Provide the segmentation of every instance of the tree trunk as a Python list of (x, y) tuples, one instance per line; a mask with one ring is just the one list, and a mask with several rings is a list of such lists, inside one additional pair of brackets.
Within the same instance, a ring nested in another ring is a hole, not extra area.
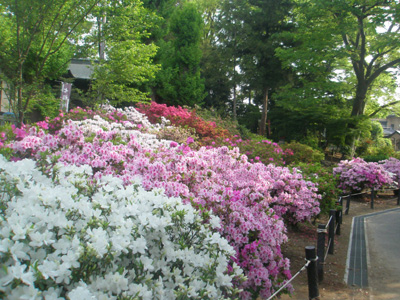
[[(366, 97), (368, 89), (368, 84), (363, 80), (358, 82), (357, 87), (356, 93), (355, 97), (353, 101), (353, 106), (351, 114), (351, 117), (356, 118), (360, 116), (364, 115), (365, 108), (366, 104)], [(359, 133), (355, 132), (354, 131), (352, 135), (352, 131), (357, 130), (357, 126), (354, 122), (354, 124), (349, 124), (348, 128), (350, 133), (348, 145), (350, 146), (349, 158), (353, 158), (356, 153), (356, 143), (359, 139)]]
[[(106, 17), (103, 12), (103, 16), (97, 17), (98, 33), (98, 49), (99, 59), (101, 66), (104, 62), (105, 58), (105, 40), (103, 30), (104, 27), (106, 22)], [(101, 105), (103, 105), (103, 101), (104, 99), (102, 91), (99, 89), (97, 93), (97, 102)]]
[(263, 107), (261, 120), (259, 125), (260, 129), (259, 131), (261, 136), (266, 136), (266, 127), (267, 121), (268, 103), (269, 97), (268, 88), (266, 88), (264, 94), (263, 103)]
[(357, 88), (355, 98), (353, 102), (353, 106), (351, 114), (352, 117), (355, 117), (363, 115), (364, 113), (366, 102), (366, 97), (368, 89), (368, 84), (364, 81), (357, 84)]
[[(18, 64), (18, 77), (16, 87), (17, 99), (17, 111), (14, 112), (16, 116), (15, 116), (19, 127), (21, 127), (23, 123), (24, 117), (22, 98), (23, 90), (23, 64), (24, 62), (22, 58), (22, 47), (20, 41), (21, 29), (20, 27), (19, 14), (16, 15), (17, 25), (17, 32), (16, 30), (17, 38), (17, 42)], [(15, 1), (16, 7), (17, 9), (18, 5), (18, 1)]]
[(23, 92), (23, 68), (22, 63), (20, 63), (18, 69), (18, 74), (17, 95), (17, 110), (16, 115), (18, 126), (21, 127), (23, 123), (24, 119), (23, 98), (22, 100)]
[(233, 112), (232, 110), (233, 116), (233, 120), (235, 120), (236, 122), (237, 116), (237, 107), (236, 82), (237, 78), (236, 77), (236, 54), (235, 56), (237, 46), (236, 41), (236, 29), (235, 27), (234, 36), (234, 41), (233, 64)]
[(234, 85), (233, 94), (233, 119), (236, 120), (237, 118), (237, 101), (236, 97), (237, 99), (236, 92), (236, 84)]

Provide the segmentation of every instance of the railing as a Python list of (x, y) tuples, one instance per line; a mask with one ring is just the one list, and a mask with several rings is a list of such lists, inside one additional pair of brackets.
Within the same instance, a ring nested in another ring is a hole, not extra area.
[[(309, 300), (319, 298), (319, 292), (318, 283), (323, 282), (324, 272), (323, 267), (327, 258), (328, 254), (334, 255), (334, 237), (341, 234), (341, 230), (340, 225), (342, 224), (343, 212), (343, 201), (346, 200), (345, 216), (349, 213), (351, 198), (357, 195), (371, 193), (371, 209), (374, 209), (374, 204), (375, 192), (373, 188), (371, 191), (366, 191), (362, 193), (352, 194), (339, 197), (336, 209), (331, 209), (329, 213), (329, 221), (325, 224), (318, 224), (317, 233), (317, 248), (314, 246), (306, 246), (305, 249), (306, 262), (300, 270), (288, 281), (282, 286), (272, 295), (266, 300), (271, 300), (276, 296), (301, 273), (307, 268), (308, 289), (309, 293)], [(400, 189), (393, 189), (397, 191), (397, 205), (400, 205)], [(328, 235), (328, 241), (326, 241), (326, 235)]]
[[(339, 199), (340, 202), (343, 203), (343, 198), (347, 199), (346, 200), (346, 205), (345, 214), (347, 215), (350, 208), (350, 206), (351, 198), (355, 196), (364, 194), (369, 193), (371, 194), (371, 202), (370, 200), (371, 209), (374, 209), (375, 192), (377, 192), (373, 189), (369, 190), (371, 191), (366, 191), (355, 194), (345, 195), (347, 196), (341, 196)], [(389, 191), (390, 190), (396, 191), (397, 190), (397, 205), (400, 205), (400, 189), (389, 189), (385, 189), (385, 191)], [(400, 187), (400, 182), (399, 185)]]

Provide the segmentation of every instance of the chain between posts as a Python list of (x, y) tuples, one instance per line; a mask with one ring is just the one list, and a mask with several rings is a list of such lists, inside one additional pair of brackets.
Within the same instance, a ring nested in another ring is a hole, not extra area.
[(267, 300), (271, 300), (272, 299), (279, 294), (279, 292), (283, 289), (289, 284), (308, 267), (311, 262), (311, 260), (307, 260), (306, 258), (306, 262), (300, 270), (294, 275), (293, 275), (291, 279), (287, 281), (284, 285), (279, 288), (274, 294), (270, 296)]
[[(315, 299), (319, 297), (318, 282), (321, 282), (323, 278), (323, 266), (328, 254), (333, 254), (334, 236), (335, 234), (340, 235), (340, 224), (342, 223), (343, 211), (343, 200), (347, 199), (345, 214), (347, 215), (349, 210), (351, 197), (367, 193), (369, 191), (365, 192), (340, 196), (337, 202), (340, 205), (341, 209), (334, 209), (330, 210), (330, 216), (328, 222), (325, 224), (319, 224), (317, 230), (318, 236), (317, 251), (315, 254), (315, 246), (306, 246), (306, 264), (289, 280), (272, 295), (267, 300), (273, 299), (283, 289), (289, 284), (306, 269), (308, 274), (309, 295), (309, 299)], [(325, 252), (326, 233), (327, 233), (332, 237), (328, 239), (327, 251)], [(400, 190), (399, 188), (398, 197), (397, 205), (400, 205)], [(373, 189), (371, 193), (375, 193)]]

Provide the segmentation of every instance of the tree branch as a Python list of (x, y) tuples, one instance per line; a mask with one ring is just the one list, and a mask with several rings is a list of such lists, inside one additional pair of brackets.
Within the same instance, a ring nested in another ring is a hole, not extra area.
[(379, 107), (379, 108), (369, 115), (370, 118), (376, 115), (378, 112), (387, 107), (400, 103), (400, 100), (395, 100), (397, 101), (393, 101), (389, 103)]
[(400, 64), (400, 58), (396, 59), (379, 68), (367, 79), (367, 83), (370, 84), (383, 72), (388, 69), (397, 65), (398, 64)]
[[(366, 78), (368, 78), (371, 74), (374, 67), (374, 62), (378, 59), (384, 56), (392, 51), (397, 49), (399, 47), (393, 47), (383, 52), (379, 52), (374, 56), (370, 62), (367, 67)], [(379, 66), (378, 67), (379, 69)]]
[[(95, 0), (91, 6), (87, 9), (87, 11), (74, 21), (73, 26), (67, 31), (62, 39), (58, 45), (53, 49), (53, 46), (58, 36), (54, 36), (49, 48), (45, 56), (38, 69), (37, 73), (40, 74), (44, 67), (45, 63), (49, 57), (57, 52), (61, 48), (72, 33), (73, 33), (77, 26), (79, 26), (86, 17), (93, 9), (97, 4), (98, 1)], [(60, 29), (65, 25), (63, 24), (62, 23)]]
[[(42, 45), (38, 56), (40, 57), (43, 51), (49, 37), (51, 32), (56, 31), (52, 29), (55, 27), (55, 23), (58, 18), (60, 13), (61, 13), (62, 9), (66, 3), (66, 1), (64, 1), (59, 8), (56, 13), (52, 21), (51, 22), (50, 26), (47, 30), (47, 33), (43, 39)], [(67, 18), (67, 15), (69, 14), (65, 14), (64, 17)], [(58, 30), (59, 33), (62, 30)]]

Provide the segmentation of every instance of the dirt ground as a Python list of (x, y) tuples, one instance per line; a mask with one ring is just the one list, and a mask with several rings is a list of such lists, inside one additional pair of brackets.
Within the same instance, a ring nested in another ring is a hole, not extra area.
[[(397, 208), (397, 199), (391, 191), (386, 193), (379, 193), (374, 202), (374, 208), (371, 209), (369, 194), (362, 195), (351, 201), (350, 208), (348, 214), (344, 214), (341, 226), (341, 236), (335, 236), (334, 254), (327, 256), (324, 268), (324, 279), (319, 285), (319, 291), (320, 297), (315, 299), (343, 300), (347, 299), (358, 300), (379, 300), (388, 299), (384, 295), (375, 293), (369, 288), (361, 289), (357, 287), (348, 287), (344, 281), (349, 240), (352, 222), (353, 217), (393, 208)], [(318, 223), (323, 224), (327, 223), (329, 217), (321, 217), (314, 225), (310, 224), (302, 225), (295, 229), (291, 228), (288, 231), (289, 242), (284, 245), (283, 249), (284, 256), (290, 258), (292, 275), (298, 272), (305, 263), (305, 246), (316, 246), (317, 236), (316, 230)], [(290, 299), (303, 300), (308, 300), (309, 298), (307, 279), (307, 271), (305, 270), (291, 282), (296, 292), (290, 296), (286, 295), (282, 295), (279, 299), (285, 300)]]

